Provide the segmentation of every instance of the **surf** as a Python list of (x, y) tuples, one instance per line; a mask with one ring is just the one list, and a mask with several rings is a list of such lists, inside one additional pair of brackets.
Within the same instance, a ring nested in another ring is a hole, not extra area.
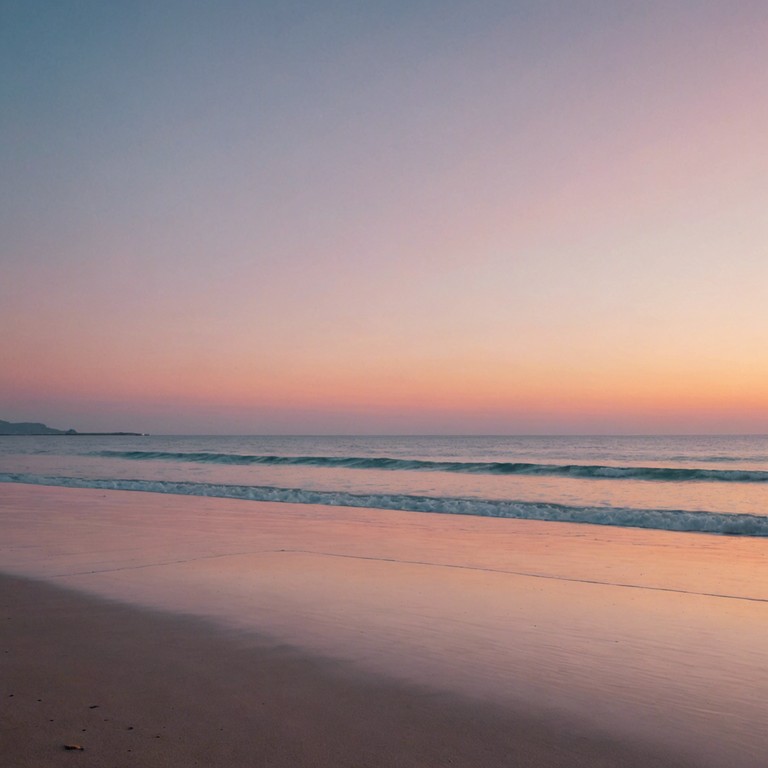
[(645, 509), (621, 507), (576, 506), (554, 503), (395, 494), (365, 494), (278, 487), (129, 479), (106, 479), (48, 476), (23, 473), (0, 473), (0, 482), (20, 483), (63, 487), (134, 491), (238, 499), (242, 500), (386, 509), (414, 512), (464, 515), (654, 529), (669, 531), (768, 537), (768, 517), (754, 515), (684, 510)]

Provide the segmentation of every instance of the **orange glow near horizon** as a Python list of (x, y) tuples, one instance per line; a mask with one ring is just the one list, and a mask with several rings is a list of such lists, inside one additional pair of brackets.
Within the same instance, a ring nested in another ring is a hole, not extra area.
[[(121, 403), (123, 410), (142, 412), (146, 407), (184, 414), (200, 411), (242, 414), (257, 426), (273, 413), (289, 419), (291, 414), (346, 412), (363, 416), (374, 425), (407, 424), (411, 418), (431, 425), (438, 432), (442, 421), (471, 424), (474, 420), (486, 429), (495, 422), (503, 425), (501, 431), (527, 430), (557, 432), (557, 425), (604, 425), (608, 431), (622, 431), (620, 424), (626, 423), (631, 431), (643, 431), (646, 419), (654, 432), (666, 423), (673, 432), (679, 424), (684, 430), (723, 431), (719, 424), (738, 424), (742, 431), (763, 431), (768, 425), (763, 415), (768, 412), (768, 395), (753, 371), (732, 371), (729, 378), (712, 379), (708, 387), (700, 385), (707, 372), (672, 370), (649, 372), (618, 370), (585, 372), (581, 370), (500, 371), (474, 370), (452, 375), (449, 368), (434, 367), (413, 373), (391, 371), (351, 375), (330, 371), (300, 372), (291, 376), (233, 378), (222, 372), (213, 372), (189, 382), (135, 375), (120, 382), (93, 382), (89, 391), (84, 392), (77, 378), (59, 380), (55, 393), (31, 382), (24, 389), (30, 401), (58, 398), (62, 403)], [(139, 422), (137, 428), (154, 430), (156, 414), (149, 423)]]

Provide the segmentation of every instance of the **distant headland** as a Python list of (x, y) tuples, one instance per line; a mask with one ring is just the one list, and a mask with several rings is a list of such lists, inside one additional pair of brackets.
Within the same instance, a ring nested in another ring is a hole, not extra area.
[(14, 423), (2, 420), (0, 420), (0, 436), (33, 436), (48, 435), (71, 436), (93, 436), (97, 435), (112, 436), (144, 436), (146, 433), (124, 432), (79, 432), (73, 429), (61, 430), (49, 427), (43, 423), (27, 422)]

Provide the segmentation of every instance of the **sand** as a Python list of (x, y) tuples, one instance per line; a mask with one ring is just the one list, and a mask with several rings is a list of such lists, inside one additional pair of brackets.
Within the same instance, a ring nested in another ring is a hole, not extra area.
[[(768, 691), (766, 645), (768, 622), (764, 542), (582, 526), (111, 492), (3, 484), (0, 492), (0, 578), (2, 751), (8, 765), (283, 766), (762, 766), (767, 743), (762, 726)], [(64, 744), (82, 745), (83, 751), (65, 751)]]
[[(348, 668), (252, 637), (229, 633), (204, 621), (141, 610), (31, 581), (0, 578), (0, 601), (4, 626), (2, 642), (3, 754), (7, 766), (39, 766), (329, 766), (664, 766), (681, 764), (635, 748), (562, 730), (557, 722), (544, 722), (460, 696), (353, 673)], [(83, 746), (82, 754), (67, 751), (63, 745)]]

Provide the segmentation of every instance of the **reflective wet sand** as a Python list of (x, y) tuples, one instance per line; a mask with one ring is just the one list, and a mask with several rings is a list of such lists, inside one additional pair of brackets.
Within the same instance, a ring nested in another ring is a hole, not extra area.
[(576, 730), (637, 743), (703, 765), (760, 766), (768, 745), (762, 726), (768, 694), (768, 563), (765, 540), (690, 534), (344, 508), (301, 506), (132, 493), (6, 485), (0, 486), (1, 570), (132, 603), (205, 618), (246, 635), (250, 632), (344, 663), (352, 669), (571, 724)]

